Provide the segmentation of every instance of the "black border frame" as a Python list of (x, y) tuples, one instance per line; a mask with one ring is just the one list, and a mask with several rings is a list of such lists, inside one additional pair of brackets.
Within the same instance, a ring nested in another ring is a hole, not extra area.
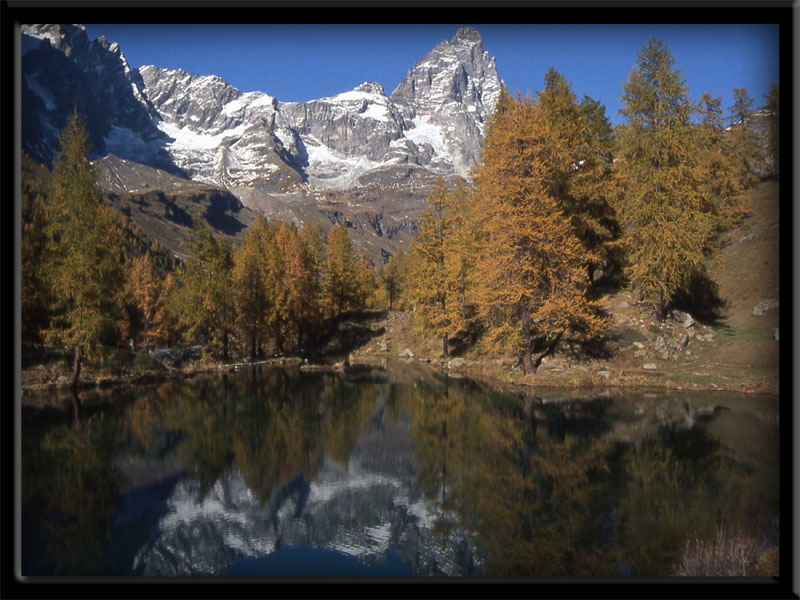
[[(161, 3), (153, 0), (1, 0), (0, 7), (2, 74), (2, 153), (5, 176), (2, 180), (5, 275), (14, 277), (14, 313), (5, 302), (3, 344), (12, 346), (14, 376), (4, 378), (6, 391), (13, 380), (13, 409), (9, 392), (3, 405), (3, 423), (5, 489), (10, 489), (10, 472), (15, 474), (14, 514), (10, 510), (9, 494), (3, 494), (2, 598), (43, 598), (74, 596), (85, 598), (190, 597), (379, 597), (396, 598), (450, 595), (454, 597), (669, 598), (800, 598), (798, 537), (798, 436), (798, 385), (796, 300), (798, 243), (797, 121), (798, 0), (705, 0), (697, 1), (591, 0), (539, 1), (517, 0), (383, 0), (229, 0), (167, 0)], [(16, 518), (19, 507), (19, 338), (20, 124), (19, 24), (23, 22), (133, 22), (184, 23), (252, 22), (267, 15), (277, 22), (314, 22), (327, 24), (397, 22), (419, 23), (460, 21), (483, 22), (522, 22), (530, 18), (541, 23), (778, 23), (780, 27), (780, 57), (781, 103), (785, 108), (782, 114), (780, 219), (791, 224), (791, 235), (784, 234), (780, 241), (782, 279), (793, 283), (780, 288), (784, 310), (781, 327), (786, 333), (780, 342), (781, 417), (781, 482), (793, 482), (782, 486), (780, 578), (672, 578), (668, 577), (592, 578), (362, 578), (139, 578), (127, 577), (23, 578), (18, 575)]]

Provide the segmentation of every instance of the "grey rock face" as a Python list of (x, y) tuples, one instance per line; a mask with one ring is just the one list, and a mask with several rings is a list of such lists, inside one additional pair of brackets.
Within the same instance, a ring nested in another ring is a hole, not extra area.
[(176, 168), (162, 150), (166, 139), (153, 122), (157, 114), (142, 93), (142, 83), (137, 73), (131, 69), (116, 43), (109, 44), (104, 36), (90, 42), (82, 25), (22, 25), (22, 148), (45, 163), (51, 161), (58, 149), (58, 137), (74, 107), (86, 118), (92, 146), (98, 157), (111, 152), (125, 158), (132, 158), (175, 172)]
[(303, 102), (281, 102), (264, 92), (241, 92), (216, 75), (204, 76), (152, 66), (131, 70), (118, 46), (102, 37), (90, 42), (82, 25), (32, 25), (23, 27), (23, 149), (42, 162), (51, 162), (57, 150), (58, 137), (75, 105), (86, 120), (97, 159), (110, 154), (204, 184), (215, 185), (235, 195), (247, 208), (264, 213), (268, 218), (327, 224), (326, 213), (337, 210), (355, 224), (354, 240), (377, 261), (386, 260), (414, 230), (430, 186), (437, 176), (466, 177), (479, 154), (486, 123), (502, 88), (494, 60), (484, 49), (479, 32), (471, 28), (460, 28), (452, 39), (443, 41), (408, 71), (408, 75), (388, 97), (379, 83), (367, 82), (334, 96)]
[(775, 310), (779, 308), (779, 301), (772, 299), (768, 299), (760, 302), (754, 307), (753, 314), (755, 316), (762, 316), (771, 310)]
[(392, 93), (390, 98), (402, 111), (410, 126), (405, 137), (421, 147), (430, 146), (434, 153), (431, 161), (434, 166), (444, 171), (451, 169), (465, 177), (480, 152), (480, 143), (485, 133), (485, 124), (499, 96), (502, 84), (493, 58), (483, 48), (481, 35), (474, 28), (461, 27), (451, 41), (442, 41), (409, 71), (407, 76)]
[(298, 171), (312, 187), (339, 189), (355, 187), (366, 174), (391, 172), (393, 166), (414, 165), (440, 173), (466, 175), (479, 154), (486, 121), (498, 98), (501, 85), (494, 61), (483, 48), (480, 34), (472, 28), (460, 28), (451, 41), (443, 41), (411, 69), (406, 78), (388, 98), (379, 83), (367, 82), (340, 94), (306, 102), (280, 102), (263, 92), (241, 93), (217, 76), (202, 76), (150, 66), (139, 68), (146, 96), (158, 113), (160, 129), (174, 140), (166, 148), (175, 162), (196, 178), (222, 185), (251, 185), (268, 178), (284, 164)]

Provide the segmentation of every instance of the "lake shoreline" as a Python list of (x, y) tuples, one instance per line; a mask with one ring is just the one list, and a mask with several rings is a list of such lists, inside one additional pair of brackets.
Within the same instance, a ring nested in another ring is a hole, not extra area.
[[(456, 367), (448, 366), (449, 361), (442, 359), (398, 358), (387, 356), (357, 356), (331, 363), (309, 363), (298, 357), (281, 357), (252, 362), (194, 364), (185, 366), (159, 369), (127, 369), (121, 374), (98, 373), (91, 370), (79, 382), (78, 391), (164, 383), (177, 380), (185, 380), (200, 376), (221, 375), (255, 367), (297, 368), (305, 372), (331, 372), (346, 373), (365, 368), (385, 368), (391, 370), (390, 363), (395, 361), (415, 365), (435, 373), (442, 373), (453, 379), (467, 378), (499, 390), (528, 393), (540, 388), (570, 390), (590, 389), (651, 390), (665, 390), (681, 392), (723, 392), (755, 395), (778, 396), (778, 390), (756, 389), (757, 383), (738, 383), (728, 386), (714, 384), (702, 385), (690, 380), (665, 379), (665, 374), (659, 371), (641, 372), (625, 370), (601, 377), (582, 365), (558, 374), (532, 374), (527, 376), (500, 368), (488, 361), (461, 361)], [(69, 390), (67, 381), (45, 381), (34, 383), (22, 383), (23, 406), (31, 393)], [(30, 373), (42, 368), (41, 364), (22, 371)]]

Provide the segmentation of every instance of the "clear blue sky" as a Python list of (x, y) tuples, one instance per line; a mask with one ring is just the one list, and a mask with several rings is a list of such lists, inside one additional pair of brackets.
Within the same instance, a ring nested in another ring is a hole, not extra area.
[[(378, 81), (389, 95), (411, 67), (438, 43), (453, 36), (459, 25), (144, 25), (123, 24), (107, 25), (85, 24), (90, 40), (105, 34), (110, 42), (117, 42), (132, 67), (153, 64), (204, 75), (217, 74), (242, 91), (263, 91), (282, 101), (305, 101), (346, 91), (365, 81)], [(772, 78), (778, 81), (778, 25), (492, 25), (470, 24), (480, 30), (486, 50), (496, 58), (498, 72), (511, 92), (537, 92), (542, 86), (544, 72), (552, 65), (566, 76), (579, 98), (585, 93), (605, 104), (608, 116), (616, 123), (622, 86), (635, 61), (637, 51), (654, 35), (667, 43), (689, 84), (692, 100), (706, 90), (722, 98), (725, 109), (732, 103), (732, 87), (745, 87), (759, 106)]]

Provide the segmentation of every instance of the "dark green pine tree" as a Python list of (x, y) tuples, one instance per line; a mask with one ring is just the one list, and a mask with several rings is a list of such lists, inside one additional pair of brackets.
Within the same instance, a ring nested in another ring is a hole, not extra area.
[(734, 101), (729, 110), (729, 128), (731, 139), (731, 147), (741, 187), (745, 189), (752, 187), (761, 177), (765, 170), (765, 160), (764, 151), (758, 130), (758, 119), (753, 108), (753, 101), (745, 88), (734, 88)]
[(74, 388), (78, 384), (83, 356), (94, 356), (104, 335), (114, 329), (115, 316), (121, 304), (122, 284), (122, 267), (120, 257), (123, 240), (109, 209), (103, 202), (97, 187), (95, 173), (87, 158), (90, 152), (90, 143), (84, 122), (76, 111), (69, 117), (60, 139), (60, 150), (52, 171), (47, 220), (47, 251), (46, 274), (52, 299), (52, 317), (49, 328), (44, 332), (46, 341), (65, 346), (74, 353), (74, 369), (70, 385)]
[(768, 94), (764, 95), (765, 103), (761, 108), (764, 114), (764, 118), (767, 132), (767, 161), (771, 174), (775, 177), (779, 177), (780, 173), (779, 165), (780, 159), (780, 123), (779, 100), (779, 86), (773, 79), (770, 85), (770, 90)]
[(235, 327), (235, 297), (232, 286), (233, 256), (230, 244), (214, 235), (200, 220), (194, 220), (195, 236), (187, 245), (189, 256), (177, 272), (180, 282), (167, 300), (168, 310), (179, 326), (186, 342), (191, 343), (200, 340), (217, 348), (225, 361), (229, 358), (230, 340)]
[(638, 52), (637, 61), (624, 86), (623, 107), (620, 111), (626, 122), (620, 127), (618, 152), (625, 190), (619, 205), (619, 214), (624, 228), (628, 259), (625, 271), (631, 285), (662, 319), (676, 294), (689, 289), (696, 279), (705, 274), (705, 260), (710, 248), (709, 239), (714, 229), (713, 205), (704, 183), (708, 176), (700, 158), (699, 140), (693, 120), (696, 108), (689, 100), (688, 87), (680, 71), (674, 68), (674, 57), (664, 42), (653, 38)]

